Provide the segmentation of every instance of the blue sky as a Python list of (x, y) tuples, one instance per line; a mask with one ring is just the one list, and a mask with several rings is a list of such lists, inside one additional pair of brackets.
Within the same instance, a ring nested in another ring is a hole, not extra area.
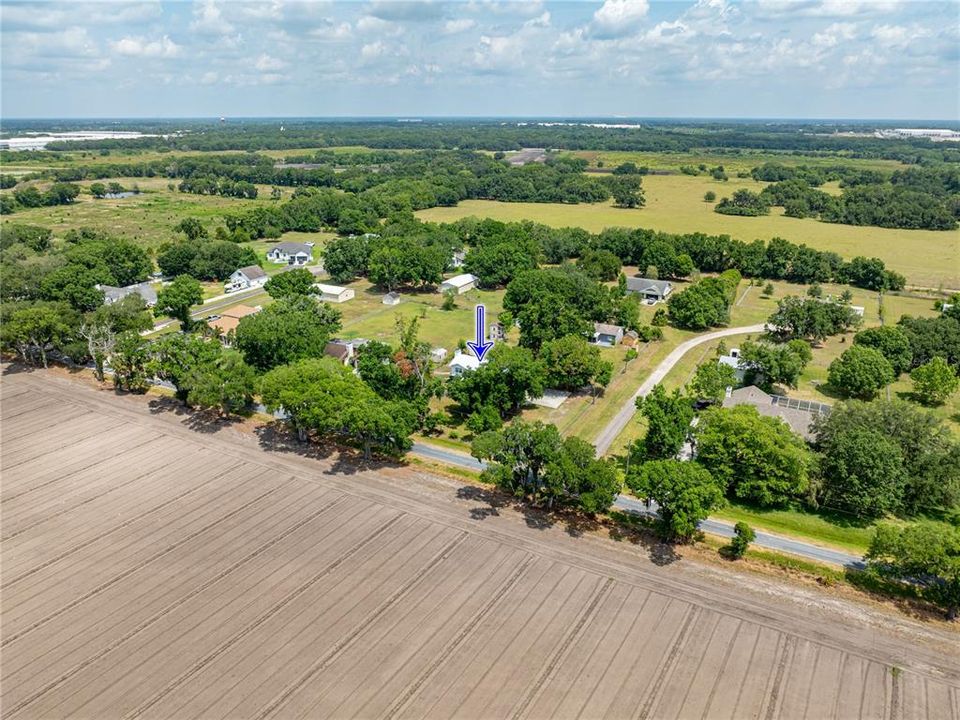
[(457, 2), (316, 2), (212, 0), (189, 2), (5, 2), (0, 7), (2, 38), (2, 113), (4, 117), (106, 117), (428, 115), (862, 118), (958, 119), (960, 102), (960, 3), (892, 0), (776, 0), (669, 2), (610, 0), (603, 2), (503, 2), (480, 0)]

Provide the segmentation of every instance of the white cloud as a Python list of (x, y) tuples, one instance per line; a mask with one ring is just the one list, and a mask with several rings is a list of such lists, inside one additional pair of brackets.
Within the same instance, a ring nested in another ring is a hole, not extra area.
[(542, 14), (525, 22), (524, 27), (532, 28), (533, 27), (545, 28), (550, 26), (551, 15), (549, 11), (544, 11)]
[(386, 45), (381, 41), (377, 40), (377, 41), (363, 45), (360, 52), (361, 59), (368, 62), (383, 56), (387, 51)]
[(401, 32), (401, 27), (397, 24), (372, 15), (364, 15), (357, 21), (356, 26), (358, 32), (368, 34), (376, 34), (380, 35), (389, 34), (395, 35)]
[(649, 4), (647, 0), (605, 0), (602, 6), (594, 13), (592, 22), (593, 32), (597, 37), (614, 38), (630, 34), (646, 16), (649, 10)]
[(203, 0), (194, 5), (193, 12), (193, 20), (190, 25), (191, 30), (202, 34), (219, 35), (226, 35), (234, 32), (235, 28), (224, 16), (215, 0)]
[(390, 21), (421, 22), (435, 20), (442, 17), (444, 9), (441, 3), (430, 0), (420, 0), (416, 2), (409, 2), (402, 0), (376, 0), (370, 4), (368, 12), (371, 16)]
[(311, 29), (308, 34), (312, 37), (324, 40), (337, 41), (341, 41), (349, 39), (352, 35), (352, 26), (347, 22), (336, 24), (329, 20), (325, 24), (319, 27)]
[(469, 18), (459, 18), (461, 19), (450, 20), (446, 21), (443, 27), (443, 32), (446, 34), (455, 34), (466, 31), (476, 26), (476, 21)]
[(786, 16), (827, 17), (856, 17), (871, 14), (883, 14), (896, 11), (903, 4), (898, 0), (755, 0), (755, 14), (772, 19), (780, 19)]
[(845, 23), (833, 23), (822, 31), (814, 34), (812, 38), (813, 44), (820, 48), (832, 48), (844, 42), (852, 40), (856, 37), (856, 24), (843, 22)]
[(114, 53), (124, 56), (133, 57), (158, 58), (164, 59), (178, 57), (181, 53), (181, 47), (165, 35), (156, 40), (150, 40), (140, 37), (125, 37), (117, 41), (111, 42), (110, 46)]
[(264, 53), (259, 56), (255, 63), (254, 67), (259, 71), (264, 73), (282, 70), (288, 66), (287, 62)]

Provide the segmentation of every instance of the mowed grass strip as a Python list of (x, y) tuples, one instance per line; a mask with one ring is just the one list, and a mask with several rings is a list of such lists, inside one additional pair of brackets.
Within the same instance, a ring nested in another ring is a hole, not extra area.
[(909, 284), (924, 287), (960, 288), (960, 233), (954, 231), (904, 230), (825, 223), (814, 219), (785, 218), (781, 208), (772, 208), (770, 215), (753, 218), (723, 215), (713, 211), (714, 204), (703, 201), (704, 193), (711, 189), (720, 198), (742, 187), (757, 192), (766, 184), (749, 179), (732, 178), (725, 183), (708, 177), (676, 175), (651, 175), (643, 178), (647, 204), (643, 209), (618, 209), (610, 203), (580, 204), (507, 203), (481, 200), (466, 200), (454, 207), (439, 207), (417, 212), (421, 219), (442, 222), (452, 222), (471, 215), (506, 221), (530, 220), (555, 227), (576, 226), (595, 233), (609, 227), (640, 227), (675, 233), (725, 234), (746, 241), (779, 237), (821, 250), (835, 251), (847, 259), (859, 255), (880, 257), (892, 269), (905, 275)]

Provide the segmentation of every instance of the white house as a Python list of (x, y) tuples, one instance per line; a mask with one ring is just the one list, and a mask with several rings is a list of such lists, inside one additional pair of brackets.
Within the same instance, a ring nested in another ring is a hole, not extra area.
[(598, 345), (612, 347), (622, 342), (624, 335), (624, 327), (605, 323), (594, 323), (594, 329), (593, 342)]
[(400, 294), (396, 292), (389, 292), (383, 296), (382, 300), (382, 304), (390, 306), (394, 306), (399, 304), (401, 300)]
[(633, 277), (627, 278), (626, 285), (627, 292), (639, 293), (648, 304), (652, 304), (665, 300), (672, 291), (673, 287), (671, 283), (667, 281), (644, 278)]
[(307, 264), (312, 259), (313, 243), (304, 243), (282, 242), (275, 245), (268, 250), (266, 254), (267, 259), (276, 264), (285, 264), (298, 266)]
[(233, 272), (225, 284), (225, 292), (229, 293), (263, 286), (267, 282), (268, 277), (261, 267), (255, 265), (240, 268)]
[(442, 347), (436, 347), (431, 349), (430, 354), (431, 361), (438, 364), (443, 362), (447, 355), (447, 350)]
[(472, 274), (466, 273), (449, 278), (439, 285), (439, 292), (443, 293), (452, 291), (459, 295), (467, 292), (475, 288), (478, 278)]
[(458, 377), (466, 372), (473, 371), (479, 368), (482, 362), (473, 355), (457, 350), (449, 365), (451, 370), (451, 377)]
[(717, 363), (733, 368), (735, 377), (738, 383), (743, 382), (747, 368), (742, 359), (738, 348), (732, 348), (728, 355), (720, 356)]
[(354, 289), (337, 286), (318, 283), (315, 283), (314, 286), (318, 291), (320, 295), (320, 299), (326, 302), (339, 303), (345, 302), (354, 298), (355, 294)]
[(466, 256), (466, 252), (462, 250), (457, 250), (452, 253), (450, 264), (450, 267), (455, 269), (463, 266)]

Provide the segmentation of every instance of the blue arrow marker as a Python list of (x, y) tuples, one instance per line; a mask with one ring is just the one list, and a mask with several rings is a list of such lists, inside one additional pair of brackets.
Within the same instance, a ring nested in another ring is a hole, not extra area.
[(466, 343), (480, 361), (482, 361), (486, 353), (492, 348), (494, 343), (485, 341), (486, 334), (485, 321), (485, 307), (482, 303), (475, 307), (476, 331), (476, 341)]

